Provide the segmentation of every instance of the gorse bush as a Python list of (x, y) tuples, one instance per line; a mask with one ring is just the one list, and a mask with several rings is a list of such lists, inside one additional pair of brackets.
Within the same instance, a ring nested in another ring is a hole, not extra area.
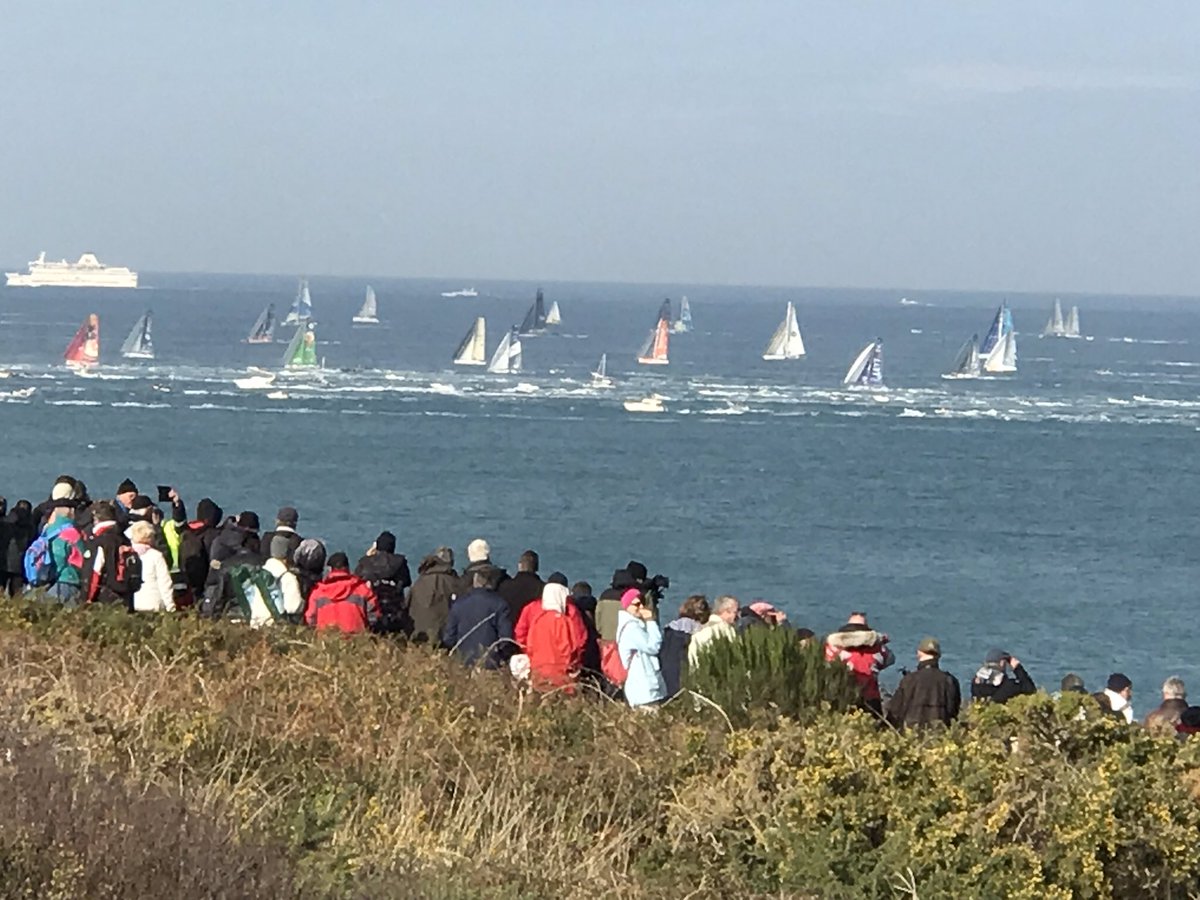
[(782, 716), (801, 721), (810, 719), (823, 711), (850, 708), (860, 696), (846, 666), (826, 663), (821, 643), (814, 641), (802, 642), (790, 629), (753, 627), (733, 639), (718, 639), (708, 644), (685, 676), (685, 687), (713, 701), (725, 711), (734, 725), (745, 726), (754, 721), (769, 726)]
[(1156, 738), (1101, 717), (1086, 698), (1029, 697), (1003, 707), (979, 707), (948, 731), (897, 734), (860, 711), (844, 712), (846, 673), (824, 665), (819, 647), (800, 647), (767, 630), (721, 648), (697, 672), (697, 684), (723, 670), (735, 683), (724, 695), (715, 680), (704, 687), (739, 726), (684, 700), (647, 715), (601, 698), (522, 695), (502, 673), (468, 670), (438, 652), (369, 638), (329, 638), (292, 628), (253, 633), (237, 626), (91, 609), (74, 612), (0, 604), (0, 691), (7, 724), (0, 731), (0, 798), (0, 898), (57, 897), (617, 897), (1200, 897), (1200, 745)]

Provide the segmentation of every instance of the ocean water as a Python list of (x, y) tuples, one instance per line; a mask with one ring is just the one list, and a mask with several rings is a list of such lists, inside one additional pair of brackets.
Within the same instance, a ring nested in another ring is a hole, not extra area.
[[(76, 473), (101, 497), (129, 475), (149, 494), (158, 483), (177, 485), (189, 504), (209, 494), (228, 511), (255, 509), (266, 523), (283, 503), (299, 507), (302, 531), (356, 556), (387, 527), (413, 562), (443, 542), (463, 556), (469, 539), (486, 536), (497, 561), (511, 568), (527, 546), (540, 551), (544, 573), (557, 568), (600, 589), (630, 557), (672, 578), (672, 603), (693, 592), (769, 599), (818, 632), (838, 627), (850, 609), (865, 609), (908, 666), (923, 634), (941, 638), (945, 665), (966, 681), (991, 645), (1011, 651), (1048, 687), (1073, 669), (1095, 690), (1110, 670), (1132, 676), (1139, 715), (1157, 703), (1157, 685), (1173, 672), (1200, 684), (1190, 616), (1195, 606), (1200, 374), (1200, 305), (1184, 299), (1076, 296), (1088, 341), (1039, 340), (1054, 296), (1012, 295), (1021, 367), (1017, 376), (954, 382), (939, 378), (966, 336), (985, 332), (1000, 295), (963, 292), (906, 292), (921, 305), (900, 306), (901, 291), (546, 284), (546, 300), (560, 302), (565, 321), (553, 334), (524, 340), (525, 373), (499, 377), (451, 366), (451, 354), (477, 314), (488, 318), (489, 350), (530, 305), (536, 284), (478, 283), (479, 299), (443, 299), (439, 294), (470, 282), (375, 279), (382, 327), (351, 327), (367, 279), (312, 279), (324, 378), (284, 384), (285, 399), (233, 385), (249, 366), (277, 367), (285, 345), (253, 346), (240, 342), (267, 301), (284, 314), (296, 290), (293, 278), (150, 274), (139, 291), (0, 289), (0, 410), (6, 428), (0, 493), (42, 500), (59, 471)], [(650, 370), (633, 362), (664, 295), (690, 298), (696, 331), (671, 338), (671, 366)], [(61, 352), (86, 312), (101, 315), (102, 366), (87, 378), (62, 367)], [(795, 301), (809, 356), (800, 362), (766, 363), (759, 356), (788, 299)], [(884, 342), (886, 392), (847, 390), (839, 382), (857, 350), (878, 335)], [(156, 362), (122, 363), (116, 348), (146, 308), (155, 311)], [(653, 391), (666, 398), (664, 415), (627, 414), (620, 401)], [(587, 374), (606, 351), (614, 389), (593, 389)]]

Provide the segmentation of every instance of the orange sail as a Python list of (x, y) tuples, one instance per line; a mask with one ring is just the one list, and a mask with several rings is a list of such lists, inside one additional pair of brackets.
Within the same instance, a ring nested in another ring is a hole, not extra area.
[(66, 350), (64, 357), (69, 366), (90, 367), (96, 365), (99, 360), (99, 322), (97, 314), (91, 313), (85, 320), (76, 333)]
[(665, 365), (669, 364), (668, 353), (670, 326), (668, 319), (660, 318), (644, 344), (638, 356), (638, 363), (649, 365)]

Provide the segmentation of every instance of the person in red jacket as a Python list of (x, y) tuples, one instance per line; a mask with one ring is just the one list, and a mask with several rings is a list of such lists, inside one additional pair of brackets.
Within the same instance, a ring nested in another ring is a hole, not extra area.
[(369, 584), (349, 571), (349, 560), (345, 553), (336, 552), (329, 559), (329, 574), (315, 586), (309, 596), (305, 614), (305, 623), (318, 629), (335, 628), (347, 634), (359, 633), (370, 630), (379, 622), (380, 614), (377, 598)]
[(514, 631), (514, 638), (529, 658), (531, 684), (535, 689), (544, 690), (570, 686), (578, 679), (587, 638), (587, 632), (582, 615), (576, 605), (570, 600), (567, 588), (554, 582), (544, 585), (540, 602), (529, 603), (523, 609)]
[(863, 707), (882, 717), (882, 704), (878, 678), (879, 672), (895, 662), (894, 654), (888, 647), (888, 635), (872, 630), (868, 625), (865, 612), (852, 612), (848, 621), (839, 631), (829, 634), (826, 639), (825, 655), (828, 662), (840, 661), (850, 669), (860, 689)]

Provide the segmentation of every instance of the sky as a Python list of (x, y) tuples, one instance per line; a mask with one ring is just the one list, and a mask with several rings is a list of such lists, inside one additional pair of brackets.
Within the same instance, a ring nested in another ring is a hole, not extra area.
[(764, 2), (529, 0), (518, 2), (232, 2), (3, 0), (0, 11), (0, 261), (15, 266), (44, 249), (54, 258), (95, 250), (104, 261), (148, 271), (279, 273), (487, 279), (841, 286), (1200, 295), (1200, 4), (1180, 2)]

